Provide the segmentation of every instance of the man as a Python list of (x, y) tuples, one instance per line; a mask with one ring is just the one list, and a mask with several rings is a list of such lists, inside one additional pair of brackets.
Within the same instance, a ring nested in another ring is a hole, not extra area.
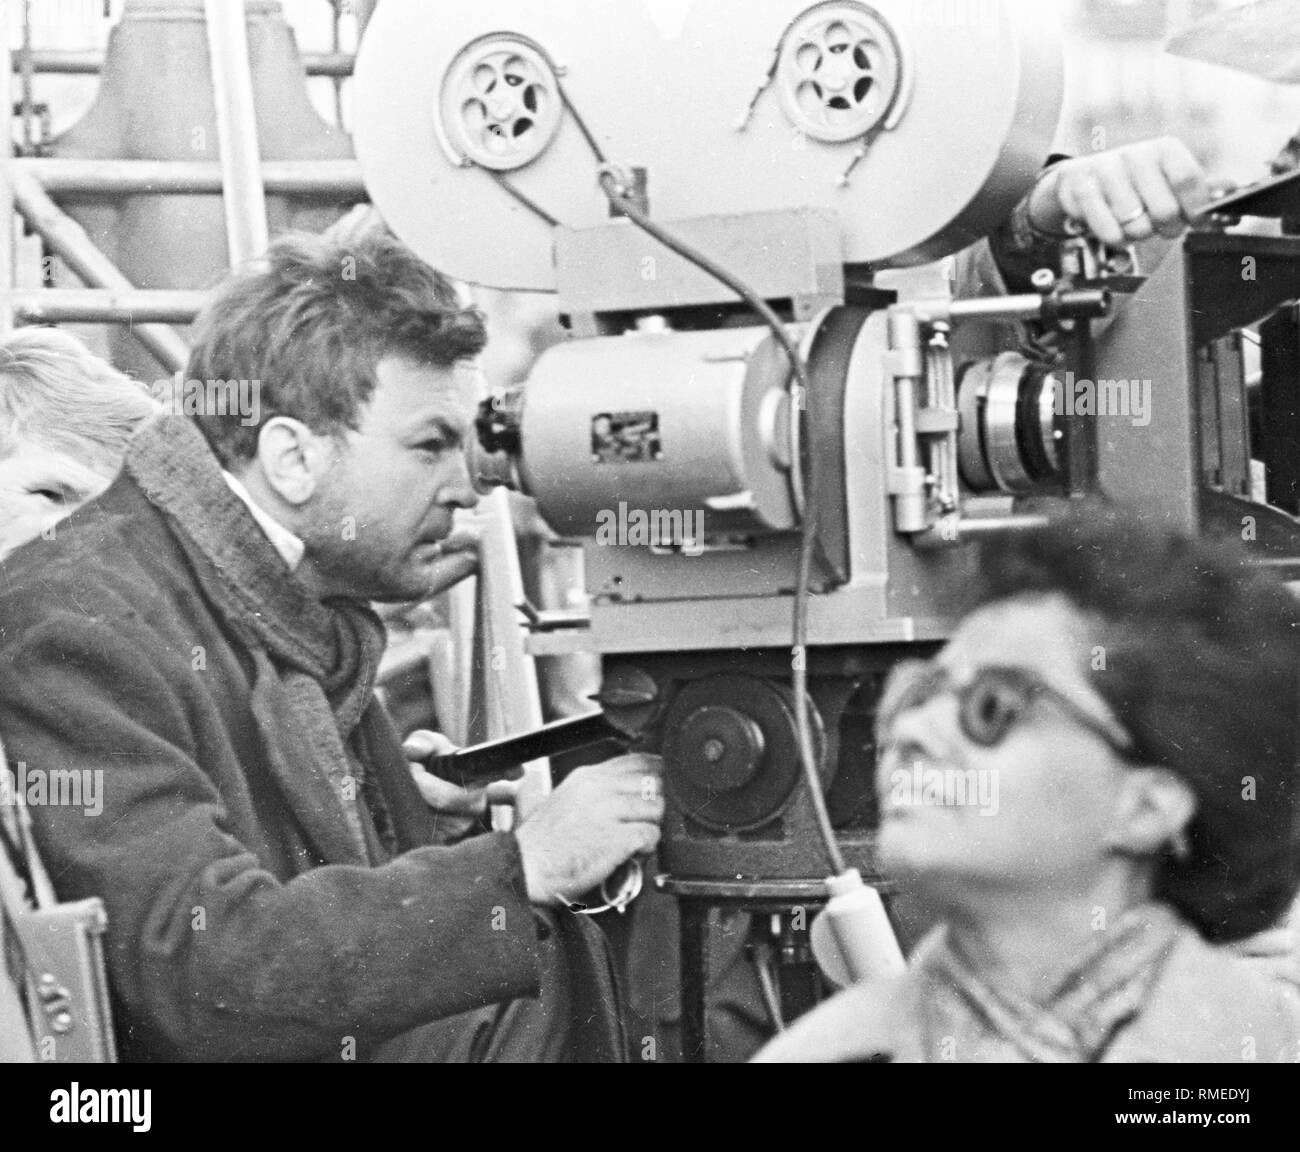
[(816, 1009), (763, 1051), (764, 1060), (852, 1060), (1046, 1062), (1292, 1062), (1300, 1048), (1300, 1011), (1294, 989), (1217, 945), (1240, 941), (1276, 922), (1300, 887), (1300, 630), (1300, 607), (1280, 582), (1247, 570), (1238, 551), (1136, 524), (1083, 522), (988, 546), (980, 602), (935, 660), (901, 667), (891, 679), (878, 713), (881, 864), (900, 886), (939, 912), (940, 923), (914, 952), (902, 978), (860, 984)]
[(127, 442), (136, 429), (157, 412), (157, 405), (140, 386), (91, 353), (72, 335), (48, 328), (24, 328), (0, 340), (0, 560), (29, 539), (48, 532), (79, 505), (100, 494), (117, 474)]
[(472, 429), (474, 372), (465, 367), (486, 340), (479, 314), (460, 308), (450, 287), (381, 229), (345, 241), (304, 236), (279, 240), (264, 263), (234, 276), (198, 321), (188, 379), (249, 381), (259, 397), (257, 420), (215, 411), (157, 420), (134, 439), (117, 483), (61, 526), (55, 540), (33, 542), (6, 563), (0, 595), (0, 726), (11, 762), (97, 787), (102, 815), (66, 802), (31, 807), (38, 841), (62, 899), (99, 894), (108, 909), (107, 955), (122, 1056), (134, 1060), (527, 1059), (622, 1058), (607, 962), (582, 917), (534, 914), (591, 888), (631, 856), (654, 848), (662, 811), (652, 759), (632, 756), (575, 772), (510, 834), (484, 834), (445, 848), (373, 688), (384, 632), (368, 601), (419, 599), (431, 587), (455, 511), (475, 503), (462, 448)]

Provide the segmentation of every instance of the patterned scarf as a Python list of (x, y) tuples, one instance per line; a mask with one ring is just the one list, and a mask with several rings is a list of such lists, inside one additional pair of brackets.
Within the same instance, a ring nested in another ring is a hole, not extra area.
[(922, 1040), (927, 1060), (1066, 1063), (1098, 1061), (1120, 1030), (1140, 1012), (1177, 941), (1180, 928), (1176, 915), (1162, 904), (1144, 904), (1126, 911), (1082, 953), (1043, 980), (1043, 994), (1032, 999), (996, 986), (982, 976), (942, 929), (929, 939), (915, 962), (921, 982), (920, 1001), (924, 1015)]
[[(323, 769), (348, 827), (352, 861), (375, 863), (393, 850), (378, 789), (367, 787), (362, 757), (348, 755), (348, 745), (356, 735), (365, 740), (362, 721), (374, 704), (373, 691), (386, 637), (381, 620), (365, 603), (343, 599), (320, 601), (291, 572), (241, 500), (224, 481), (219, 463), (196, 425), (182, 417), (162, 417), (142, 429), (131, 442), (124, 465), (150, 500), (165, 516), (193, 568), (203, 594), (232, 633), (251, 652), (255, 666), (253, 705), (259, 718), (277, 727), (292, 725), (307, 759)], [(270, 681), (278, 680), (287, 698), (288, 708), (273, 706)], [(374, 824), (363, 810), (368, 801)]]

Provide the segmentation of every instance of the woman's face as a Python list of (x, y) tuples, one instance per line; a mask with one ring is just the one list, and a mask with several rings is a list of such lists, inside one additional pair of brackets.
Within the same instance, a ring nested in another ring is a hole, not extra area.
[[(999, 602), (969, 616), (936, 659), (941, 688), (891, 716), (887, 695), (877, 779), (882, 811), (880, 854), (887, 873), (948, 899), (994, 890), (1087, 891), (1108, 857), (1127, 762), (1101, 732), (1118, 742), (1126, 737), (1095, 686), (1108, 673), (1099, 630), (1061, 597), (1033, 597)], [(1036, 693), (1018, 721), (993, 746), (984, 746), (963, 729), (958, 705), (962, 688), (991, 666), (1017, 670), (1020, 679), (1043, 682), (1051, 691)]]
[(110, 480), (78, 461), (61, 453), (24, 443), (0, 459), (0, 560), (22, 544), (52, 529), (54, 525), (84, 503), (98, 495), (108, 486)]

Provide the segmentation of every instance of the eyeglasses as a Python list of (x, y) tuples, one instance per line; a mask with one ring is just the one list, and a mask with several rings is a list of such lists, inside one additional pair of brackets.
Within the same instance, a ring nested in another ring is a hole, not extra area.
[(1136, 753), (1134, 737), (1112, 718), (1094, 714), (1056, 688), (1037, 673), (1023, 667), (992, 665), (980, 668), (973, 678), (957, 687), (949, 670), (931, 661), (904, 660), (890, 672), (877, 714), (877, 734), (884, 737), (901, 713), (920, 707), (940, 695), (953, 694), (957, 699), (959, 727), (966, 739), (986, 749), (997, 745), (1040, 703), (1047, 702), (1107, 743), (1114, 751), (1128, 759)]

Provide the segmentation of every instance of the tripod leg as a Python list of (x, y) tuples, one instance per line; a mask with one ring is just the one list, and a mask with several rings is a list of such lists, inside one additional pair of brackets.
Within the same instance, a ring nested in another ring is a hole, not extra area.
[(796, 928), (793, 913), (783, 912), (773, 916), (772, 931), (779, 941), (776, 973), (778, 986), (780, 990), (782, 1015), (785, 1022), (791, 1022), (813, 1008), (823, 997), (823, 988), (818, 968), (813, 956), (807, 927)]
[(685, 899), (679, 901), (680, 917), (680, 961), (681, 1029), (683, 1061), (687, 1063), (702, 1063), (707, 1061), (706, 1044), (707, 931), (709, 906), (701, 901)]
[(774, 1032), (782, 1032), (785, 1027), (776, 980), (773, 973), (773, 961), (771, 945), (765, 940), (758, 938), (755, 927), (751, 926), (751, 938), (747, 945), (748, 957), (754, 968), (763, 1002)]

